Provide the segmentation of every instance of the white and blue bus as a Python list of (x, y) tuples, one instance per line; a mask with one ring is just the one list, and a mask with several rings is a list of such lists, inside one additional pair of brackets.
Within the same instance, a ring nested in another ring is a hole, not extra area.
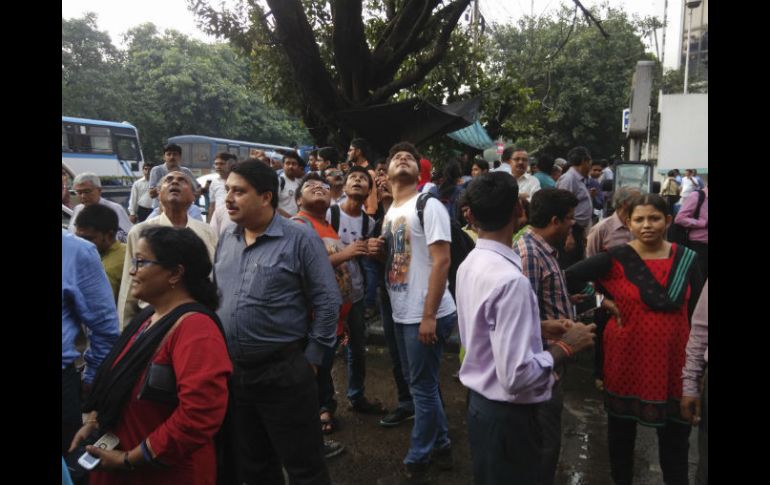
[(214, 158), (217, 153), (226, 152), (236, 155), (239, 160), (245, 160), (253, 156), (255, 150), (261, 150), (272, 159), (282, 159), (282, 152), (296, 150), (291, 147), (235, 140), (199, 135), (181, 135), (168, 138), (168, 143), (174, 143), (182, 147), (182, 160), (181, 165), (189, 168), (197, 176), (211, 173)]
[(114, 179), (112, 183), (130, 185), (141, 173), (139, 163), (143, 161), (143, 157), (137, 129), (128, 122), (115, 122), (62, 116), (62, 164), (70, 169), (72, 173), (92, 172), (103, 178)]

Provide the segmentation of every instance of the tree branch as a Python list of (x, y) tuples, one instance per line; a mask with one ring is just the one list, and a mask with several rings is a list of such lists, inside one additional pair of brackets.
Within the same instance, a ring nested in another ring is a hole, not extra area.
[(334, 26), (332, 37), (335, 61), (343, 93), (345, 97), (353, 103), (359, 102), (368, 95), (368, 87), (366, 83), (367, 75), (371, 60), (371, 56), (366, 41), (362, 13), (362, 0), (336, 0), (331, 2), (331, 8)]
[(441, 60), (444, 56), (448, 48), (448, 44), (451, 34), (455, 27), (462, 13), (467, 6), (470, 0), (458, 0), (458, 1), (446, 7), (439, 14), (446, 14), (446, 19), (430, 53), (426, 57), (417, 59), (417, 66), (411, 71), (407, 73), (376, 90), (372, 95), (369, 102), (373, 104), (382, 102), (401, 89), (416, 83), (423, 79)]

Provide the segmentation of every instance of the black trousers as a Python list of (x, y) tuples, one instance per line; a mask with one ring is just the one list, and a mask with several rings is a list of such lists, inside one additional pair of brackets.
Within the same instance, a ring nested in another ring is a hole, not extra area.
[[(540, 468), (538, 480), (538, 485), (553, 485), (559, 460), (562, 430), (561, 422), (563, 405), (563, 391), (561, 382), (557, 382), (552, 389), (552, 397), (547, 401), (540, 403), (537, 407), (536, 417), (542, 441), (540, 449), (541, 451)], [(563, 379), (565, 370), (563, 367), (559, 372)]]
[(536, 414), (539, 404), (517, 404), (505, 403), (489, 400), (474, 391), (470, 391), (468, 414), (468, 422), (469, 438), (473, 464), (474, 484), (479, 485), (497, 485), (502, 484), (533, 485), (537, 483), (539, 468), (537, 464), (541, 462), (541, 436)]
[(323, 440), (320, 426), (317, 384), (313, 370), (301, 351), (296, 351), (277, 360), (252, 367), (234, 361), (231, 437), (236, 456), (237, 484), (284, 484), (281, 466), (285, 468), (292, 484), (330, 484), (330, 479), (323, 455)]
[(153, 211), (153, 208), (145, 208), (141, 206), (137, 206), (137, 222), (144, 222), (147, 218)]
[(704, 388), (701, 398), (701, 419), (698, 438), (698, 444), (699, 458), (695, 483), (697, 485), (708, 485), (708, 368), (706, 368), (704, 379)]
[(66, 457), (68, 453), (67, 452), (74, 436), (82, 425), (80, 392), (81, 388), (81, 382), (80, 375), (72, 364), (62, 370), (62, 455)]
[[(659, 458), (665, 485), (688, 485), (688, 461), (690, 425), (668, 421), (665, 426), (657, 428)], [(616, 485), (630, 485), (633, 477), (633, 458), (637, 424), (634, 420), (618, 418), (608, 415), (608, 443), (610, 459), (611, 475)]]

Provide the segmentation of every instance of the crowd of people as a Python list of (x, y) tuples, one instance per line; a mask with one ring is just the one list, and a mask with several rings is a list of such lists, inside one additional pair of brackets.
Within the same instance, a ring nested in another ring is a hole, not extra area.
[[(410, 440), (399, 476), (382, 478), (381, 483), (431, 483), (436, 471), (453, 468), (453, 448), (438, 379), (447, 342), (457, 326), (463, 351), (458, 379), (468, 389), (467, 424), (475, 484), (554, 484), (561, 447), (562, 383), (574, 355), (595, 347), (596, 385), (605, 393), (611, 478), (620, 485), (632, 482), (636, 424), (656, 428), (665, 484), (687, 484), (690, 427), (700, 425), (698, 484), (707, 483), (707, 330), (708, 190), (690, 169), (680, 183), (671, 172), (659, 195), (624, 189), (605, 193), (600, 183), (613, 177), (607, 161), (594, 162), (586, 147), (573, 147), (563, 160), (541, 153), (534, 164), (523, 147), (506, 147), (497, 166), (479, 158), (447, 160), (438, 174), (410, 142), (395, 143), (384, 158), (375, 159), (366, 139), (352, 139), (345, 158), (333, 146), (311, 151), (307, 161), (297, 152), (286, 152), (278, 167), (263, 152), (243, 161), (228, 153), (217, 154), (209, 182), (201, 185), (181, 162), (181, 146), (166, 145), (162, 164), (143, 166), (143, 176), (133, 184), (128, 210), (102, 197), (100, 179), (95, 174), (79, 173), (72, 184), (79, 199), (68, 231), (62, 229), (62, 453), (71, 472), (84, 448), (101, 462), (75, 483), (240, 484), (331, 483), (326, 461), (345, 451), (345, 443), (327, 438), (337, 430), (337, 403), (331, 367), (341, 345), (348, 371), (345, 394), (350, 412), (379, 415), (379, 425), (388, 428), (412, 421)], [(366, 321), (378, 315), (393, 369), (393, 392), (398, 406), (389, 410), (366, 393)], [(94, 441), (108, 431), (120, 440), (116, 449), (95, 448)], [(688, 230), (684, 241), (669, 242), (669, 227), (675, 222)], [(83, 329), (89, 343), (81, 359), (76, 341)], [(208, 202), (205, 217), (195, 201), (203, 194)], [(605, 212), (611, 198), (614, 212)]]

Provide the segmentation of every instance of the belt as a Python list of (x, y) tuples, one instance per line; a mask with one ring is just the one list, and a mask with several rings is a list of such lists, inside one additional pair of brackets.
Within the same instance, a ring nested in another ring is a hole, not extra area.
[(233, 362), (235, 366), (246, 369), (252, 369), (261, 366), (265, 364), (283, 360), (296, 353), (303, 351), (306, 345), (306, 339), (301, 339), (287, 344), (273, 351), (262, 354), (248, 360), (235, 359)]

